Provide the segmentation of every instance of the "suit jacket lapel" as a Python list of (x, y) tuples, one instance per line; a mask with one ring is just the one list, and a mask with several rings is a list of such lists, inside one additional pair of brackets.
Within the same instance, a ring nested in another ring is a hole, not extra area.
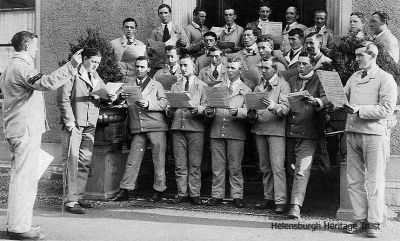
[(85, 67), (82, 66), (82, 64), (79, 68), (79, 78), (81, 79), (92, 88), (93, 88), (92, 83), (89, 79), (87, 73), (88, 72), (82, 73), (83, 71), (80, 70)]

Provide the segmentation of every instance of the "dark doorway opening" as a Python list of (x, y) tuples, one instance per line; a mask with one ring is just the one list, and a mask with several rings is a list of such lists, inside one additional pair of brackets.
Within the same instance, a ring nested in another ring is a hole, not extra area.
[[(243, 27), (249, 22), (254, 21), (258, 18), (258, 5), (261, 0), (198, 0), (198, 5), (206, 9), (207, 13), (206, 26), (210, 27), (215, 26), (221, 26), (224, 24), (223, 13), (224, 8), (229, 6), (236, 10), (238, 17), (236, 21), (237, 24)], [(271, 21), (284, 22), (285, 20), (285, 11), (290, 6), (295, 6), (299, 9), (300, 15), (299, 22), (308, 26), (313, 26), (313, 14), (316, 9), (326, 9), (326, 0), (315, 0), (311, 1), (301, 0), (270, 0), (272, 11), (270, 18)]]

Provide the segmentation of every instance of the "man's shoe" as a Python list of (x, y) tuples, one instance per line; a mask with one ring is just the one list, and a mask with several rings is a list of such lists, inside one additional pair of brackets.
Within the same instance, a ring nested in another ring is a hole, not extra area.
[(222, 203), (222, 199), (218, 198), (210, 198), (212, 199), (208, 199), (206, 202), (206, 205), (211, 206), (215, 206)]
[(237, 198), (235, 199), (233, 199), (233, 203), (235, 207), (240, 208), (244, 208), (244, 204), (243, 199)]
[(172, 201), (172, 203), (177, 204), (178, 204), (187, 200), (187, 197), (182, 196), (179, 196), (175, 197)]
[(264, 199), (262, 202), (256, 203), (255, 208), (258, 209), (269, 209), (274, 207), (274, 201), (272, 200)]
[(65, 206), (65, 210), (68, 212), (75, 214), (84, 214), (85, 212), (82, 207), (78, 204), (75, 204), (73, 207)]
[(367, 237), (372, 238), (378, 238), (380, 235), (380, 224), (378, 223), (367, 223), (366, 230)]
[(350, 224), (345, 228), (343, 230), (344, 232), (350, 234), (356, 234), (361, 233), (365, 231), (367, 222), (366, 221), (365, 219), (361, 219), (363, 220), (358, 220), (353, 223), (354, 224)]
[(299, 219), (300, 217), (300, 206), (295, 204), (292, 204), (289, 210), (288, 214), (289, 218), (294, 219)]
[(286, 204), (276, 204), (275, 211), (276, 214), (284, 214), (286, 212), (287, 208)]
[(125, 189), (121, 188), (117, 194), (109, 200), (112, 201), (127, 201), (129, 197), (129, 194), (127, 189)]
[(79, 199), (81, 200), (78, 200), (79, 205), (84, 208), (92, 208), (94, 207), (93, 204), (86, 200), (82, 199)]
[(202, 205), (202, 199), (201, 201), (200, 197), (191, 197), (192, 201), (194, 205)]
[(8, 232), (9, 238), (12, 240), (40, 240), (44, 239), (44, 235), (39, 231), (35, 231), (31, 229), (31, 230), (27, 232), (21, 233)]
[(155, 203), (155, 202), (159, 202), (161, 200), (162, 192), (156, 191), (155, 190), (153, 194), (150, 198), (149, 201)]

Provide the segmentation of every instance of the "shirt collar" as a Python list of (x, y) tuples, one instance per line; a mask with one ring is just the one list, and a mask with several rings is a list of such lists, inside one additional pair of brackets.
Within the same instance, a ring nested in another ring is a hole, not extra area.
[(200, 29), (201, 31), (202, 27), (193, 21), (191, 23), (194, 28), (199, 29)]
[(267, 20), (263, 20), (259, 18), (259, 22), (260, 24), (267, 23), (269, 22), (268, 18)]
[[(325, 25), (323, 26), (322, 26), (319, 32), (320, 33), (324, 32), (326, 27), (326, 25)], [(315, 24), (312, 28), (314, 32), (317, 30), (317, 26)]]
[(241, 81), (240, 82), (240, 77), (238, 77), (235, 81), (231, 82), (228, 78), (228, 83), (229, 83), (228, 87), (232, 87), (233, 90), (237, 88), (236, 87), (240, 85)]
[[(367, 71), (367, 76), (374, 74), (378, 69), (379, 68), (377, 64), (375, 64), (368, 70)], [(363, 70), (359, 71), (360, 78), (361, 76), (361, 75), (364, 70)]]
[[(231, 31), (234, 31), (232, 30), (236, 28), (236, 23), (233, 23), (231, 26)], [(224, 27), (227, 31), (228, 29), (228, 27), (225, 23)]]
[(297, 23), (297, 21), (294, 22), (289, 25), (289, 29), (292, 29)]
[[(222, 61), (217, 67), (217, 71), (220, 73), (221, 73), (222, 67)], [(213, 64), (210, 64), (210, 67), (211, 71), (214, 71), (215, 67)]]
[(387, 25), (385, 24), (381, 26), (380, 29), (382, 30), (379, 34), (374, 37), (377, 38), (386, 32), (390, 31), (387, 27)]
[(15, 52), (13, 56), (13, 58), (18, 58), (22, 59), (30, 65), (34, 66), (34, 61), (31, 56), (30, 56), (25, 52)]
[(170, 31), (171, 31), (172, 27), (172, 21), (168, 22), (167, 24), (161, 23), (163, 30), (165, 27), (166, 24), (168, 29)]
[[(123, 43), (127, 43), (128, 42), (128, 38), (125, 36), (127, 35), (123, 35), (122, 37), (123, 41)], [(134, 43), (136, 41), (135, 36), (131, 36), (133, 37), (129, 39)]]

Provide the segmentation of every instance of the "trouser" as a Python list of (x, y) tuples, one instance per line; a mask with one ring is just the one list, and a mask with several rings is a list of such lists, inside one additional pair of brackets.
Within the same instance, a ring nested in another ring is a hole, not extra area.
[(73, 202), (83, 198), (85, 191), (92, 158), (95, 132), (96, 127), (92, 126), (81, 126), (78, 128), (74, 128), (71, 133), (65, 130), (62, 133), (62, 149), (63, 147), (62, 157), (63, 163), (66, 163), (67, 169), (67, 176), (66, 181), (67, 181), (65, 202)]
[(244, 152), (244, 140), (227, 139), (217, 138), (219, 139), (211, 138), (210, 143), (212, 159), (212, 171), (213, 175), (212, 182), (212, 198), (225, 198), (225, 183), (226, 163), (228, 163), (229, 174), (230, 190), (230, 196), (235, 199), (239, 198), (243, 198), (243, 185), (244, 183), (241, 163), (243, 158)]
[(127, 158), (125, 170), (124, 175), (122, 179), (120, 184), (120, 188), (130, 190), (134, 190), (136, 182), (147, 144), (147, 138), (152, 145), (152, 156), (154, 167), (154, 180), (153, 189), (160, 192), (164, 191), (166, 188), (165, 163), (166, 145), (166, 132), (146, 132), (138, 133), (134, 134), (129, 154)]
[(307, 186), (310, 175), (314, 153), (318, 143), (318, 140), (312, 140), (296, 138), (287, 138), (286, 143), (286, 148), (287, 154), (286, 165), (288, 180), (288, 189), (291, 190), (291, 204), (302, 206), (305, 197), (306, 191)]
[(349, 132), (347, 132), (347, 174), (349, 195), (353, 210), (354, 215), (354, 219), (359, 220), (367, 218), (369, 223), (382, 223), (384, 218), (385, 208), (385, 174), (387, 151), (387, 136), (372, 135)]
[(287, 202), (286, 173), (285, 175), (285, 137), (276, 136), (260, 135), (255, 135), (256, 142), (258, 155), (259, 163), (260, 170), (263, 174), (262, 182), (264, 187), (264, 198), (270, 200), (275, 200), (275, 204), (286, 204)]
[(8, 231), (18, 233), (28, 232), (31, 228), (32, 222), (33, 208), (37, 192), (37, 185), (41, 175), (39, 168), (39, 153), (41, 145), (41, 135), (33, 136), (29, 136), (28, 129), (23, 137), (11, 138), (6, 141), (8, 141), (11, 153), (11, 173), (8, 198), (7, 221)]
[(204, 137), (204, 133), (202, 132), (185, 131), (173, 130), (172, 133), (173, 149), (175, 160), (175, 170), (176, 180), (178, 191), (178, 195), (181, 196), (200, 197), (201, 181), (201, 173), (200, 169), (201, 165), (203, 150)]

